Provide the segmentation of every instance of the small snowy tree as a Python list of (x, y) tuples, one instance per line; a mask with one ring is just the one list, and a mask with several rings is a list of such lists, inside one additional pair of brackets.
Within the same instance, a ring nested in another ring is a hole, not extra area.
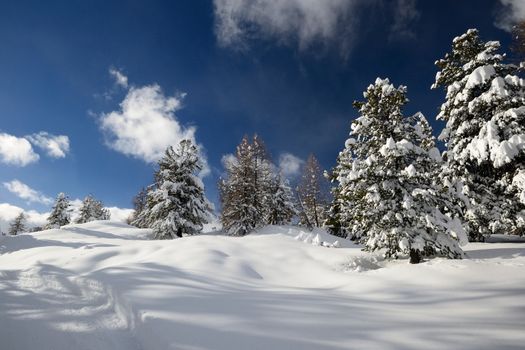
[(26, 231), (26, 216), (22, 211), (14, 220), (11, 224), (9, 230), (9, 234), (12, 235), (16, 235), (25, 231)]
[(422, 114), (407, 118), (402, 114), (402, 108), (408, 101), (404, 85), (396, 88), (386, 79), (378, 79), (364, 93), (365, 101), (353, 103), (361, 115), (352, 124), (350, 138), (346, 141), (344, 150), (340, 153), (335, 171), (338, 187), (332, 212), (339, 212), (339, 222), (355, 237), (360, 237), (364, 242), (368, 251), (383, 250), (386, 257), (411, 256), (411, 262), (418, 262), (422, 256), (440, 255), (450, 258), (461, 258), (463, 254), (458, 243), (463, 237), (463, 231), (457, 220), (451, 215), (455, 207), (432, 181), (436, 171), (439, 154), (430, 133), (430, 126)]
[(314, 155), (310, 154), (305, 165), (304, 166), (301, 180), (297, 188), (297, 192), (299, 205), (299, 212), (300, 224), (310, 227), (321, 227), (324, 221), (325, 221), (327, 201), (327, 195), (326, 180), (322, 172), (318, 161)]
[(85, 223), (97, 220), (110, 220), (110, 213), (108, 209), (104, 208), (103, 203), (95, 198), (91, 195), (86, 196), (82, 202), (79, 212), (79, 216), (76, 221), (78, 224)]
[(271, 194), (269, 197), (270, 201), (268, 204), (268, 217), (266, 220), (268, 224), (279, 225), (289, 224), (295, 215), (297, 214), (294, 202), (294, 198), (292, 190), (287, 181), (278, 174), (273, 180), (271, 184)]
[(133, 198), (133, 203), (134, 211), (127, 220), (129, 224), (135, 226), (139, 228), (149, 228), (149, 224), (145, 220), (145, 216), (140, 214), (145, 210), (147, 203), (147, 199), (148, 189), (143, 187)]
[(68, 196), (63, 193), (59, 193), (56, 198), (55, 203), (49, 216), (47, 219), (47, 223), (45, 227), (47, 229), (54, 228), (58, 228), (65, 225), (69, 224), (71, 220), (70, 216), (71, 208), (70, 202)]
[(140, 213), (138, 217), (139, 222), (143, 223), (152, 228), (156, 239), (171, 239), (201, 232), (204, 224), (208, 222), (212, 208), (210, 203), (204, 196), (204, 186), (197, 174), (202, 168), (197, 148), (190, 140), (182, 140), (175, 151), (172, 146), (168, 147), (163, 158), (158, 162), (159, 168), (155, 175), (155, 186), (147, 194), (146, 206)]
[(462, 206), (463, 217), (467, 223), (466, 227), (470, 241), (480, 241), (492, 233), (523, 233), (524, 227), (523, 203), (518, 198), (519, 176), (523, 163), (525, 145), (524, 118), (524, 81), (518, 77), (519, 67), (504, 63), (505, 55), (499, 54), (500, 43), (495, 41), (483, 42), (474, 28), (453, 40), (452, 51), (436, 62), (439, 69), (433, 88), (443, 87), (447, 90), (446, 99), (437, 118), (446, 121), (446, 126), (439, 137), (446, 142), (447, 149), (445, 155), (446, 163), (441, 173), (442, 183)]

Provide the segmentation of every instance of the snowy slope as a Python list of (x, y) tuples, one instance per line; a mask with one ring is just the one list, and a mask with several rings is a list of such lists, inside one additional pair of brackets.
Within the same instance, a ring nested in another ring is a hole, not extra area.
[(437, 259), (415, 266), (402, 261), (387, 262), (365, 253), (348, 241), (340, 242), (344, 247), (332, 248), (321, 246), (319, 242), (333, 243), (337, 239), (319, 230), (311, 233), (292, 227), (270, 227), (243, 238), (225, 237), (213, 233), (169, 241), (148, 240), (149, 232), (114, 222), (94, 222), (0, 239), (0, 349), (24, 349), (193, 349), (522, 349), (525, 339), (525, 243), (476, 243), (466, 247), (471, 259), (459, 261)]

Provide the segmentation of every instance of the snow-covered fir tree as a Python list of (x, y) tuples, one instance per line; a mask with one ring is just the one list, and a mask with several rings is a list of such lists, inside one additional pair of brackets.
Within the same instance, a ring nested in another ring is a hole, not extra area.
[(92, 195), (87, 195), (84, 199), (79, 210), (79, 215), (77, 219), (76, 218), (76, 223), (85, 223), (97, 220), (110, 220), (110, 213), (108, 209), (104, 208), (103, 203), (99, 200), (95, 199)]
[(134, 211), (127, 220), (128, 223), (139, 228), (147, 228), (149, 227), (148, 223), (144, 221), (145, 217), (141, 214), (145, 209), (147, 204), (147, 200), (148, 188), (143, 187), (133, 198), (133, 203)]
[(26, 215), (22, 211), (13, 221), (10, 225), (8, 233), (11, 235), (16, 235), (18, 234), (26, 231)]
[(182, 140), (175, 150), (171, 145), (167, 148), (163, 157), (158, 162), (159, 169), (155, 172), (155, 183), (148, 192), (145, 206), (138, 216), (138, 221), (142, 225), (152, 228), (155, 239), (171, 239), (188, 235), (198, 234), (203, 230), (203, 224), (208, 222), (212, 208), (204, 193), (204, 186), (201, 179), (196, 175), (202, 169), (202, 165), (197, 147), (189, 140)]
[(422, 256), (440, 255), (450, 258), (461, 258), (463, 254), (459, 246), (460, 241), (465, 241), (461, 223), (452, 216), (455, 212), (455, 207), (433, 182), (440, 160), (439, 151), (433, 146), (434, 142), (430, 133), (430, 126), (422, 114), (406, 118), (402, 112), (402, 108), (408, 101), (404, 85), (396, 88), (386, 79), (377, 79), (364, 93), (365, 101), (353, 103), (361, 115), (351, 125), (350, 138), (346, 141), (344, 150), (339, 154), (338, 163), (334, 171), (338, 185), (332, 207), (338, 206), (330, 212), (339, 212), (339, 224), (353, 236), (362, 239), (368, 251), (383, 250), (385, 257), (411, 256), (411, 262), (419, 262)]
[(446, 89), (446, 99), (437, 118), (447, 123), (439, 138), (446, 141), (447, 150), (444, 156), (446, 163), (440, 176), (444, 185), (463, 207), (462, 211), (466, 224), (466, 228), (471, 241), (480, 241), (492, 233), (508, 233), (523, 234), (525, 225), (524, 204), (520, 197), (524, 163), (525, 135), (524, 129), (525, 101), (524, 81), (518, 77), (520, 67), (505, 63), (505, 55), (497, 53), (501, 45), (497, 41), (482, 42), (476, 29), (470, 29), (464, 34), (454, 39), (451, 52), (435, 63), (439, 68), (433, 88), (441, 87)]
[(270, 200), (268, 211), (267, 224), (280, 225), (289, 224), (293, 218), (297, 215), (292, 188), (289, 185), (288, 181), (286, 180), (280, 175), (275, 176), (271, 183), (271, 195), (269, 196)]
[(47, 219), (47, 223), (45, 226), (46, 229), (57, 228), (69, 224), (71, 220), (70, 214), (71, 212), (71, 207), (69, 197), (63, 193), (59, 193), (56, 198), (51, 213)]
[(310, 154), (303, 168), (303, 173), (299, 184), (297, 188), (297, 192), (299, 207), (299, 214), (300, 224), (309, 227), (321, 227), (325, 220), (327, 207), (327, 193), (326, 180), (322, 172), (318, 161), (314, 155)]

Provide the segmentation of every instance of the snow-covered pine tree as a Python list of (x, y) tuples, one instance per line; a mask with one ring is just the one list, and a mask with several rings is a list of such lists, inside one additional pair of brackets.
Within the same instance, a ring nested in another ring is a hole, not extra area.
[(26, 231), (26, 215), (22, 211), (14, 220), (11, 224), (8, 233), (11, 235), (16, 235), (25, 231)]
[(408, 102), (405, 86), (395, 88), (387, 79), (378, 79), (364, 92), (365, 102), (354, 102), (355, 108), (359, 110), (360, 116), (352, 123), (350, 137), (345, 144), (345, 148), (340, 154), (335, 171), (339, 185), (338, 209), (342, 214), (342, 225), (348, 229), (352, 235), (363, 237), (368, 251), (383, 250), (386, 257), (411, 256), (411, 262), (418, 262), (422, 256), (439, 255), (451, 258), (461, 258), (463, 254), (458, 243), (463, 237), (463, 231), (457, 220), (443, 212), (440, 208), (446, 208), (450, 211), (454, 208), (445, 194), (434, 188), (432, 180), (440, 153), (433, 147), (427, 150), (433, 143), (432, 138), (427, 131), (431, 128), (421, 114), (408, 118), (403, 115), (402, 108)]
[(471, 29), (453, 40), (452, 51), (435, 63), (439, 68), (433, 88), (442, 87), (446, 89), (446, 100), (441, 107), (438, 119), (446, 121), (446, 126), (439, 137), (446, 142), (447, 150), (445, 154), (446, 163), (440, 176), (445, 187), (459, 199), (458, 203), (462, 204), (464, 218), (467, 223), (466, 227), (470, 241), (482, 241), (487, 236), (493, 233), (523, 233), (524, 227), (523, 203), (518, 199), (520, 172), (523, 167), (523, 151), (525, 147), (524, 118), (524, 81), (518, 77), (519, 67), (504, 63), (505, 55), (499, 54), (500, 43), (495, 41), (483, 42), (480, 38), (477, 30)]
[(293, 218), (297, 213), (295, 206), (293, 192), (287, 181), (279, 174), (272, 180), (271, 187), (270, 201), (268, 204), (268, 216), (266, 220), (268, 224), (275, 225), (282, 225), (289, 224)]
[(139, 228), (149, 228), (149, 224), (145, 220), (145, 216), (141, 215), (146, 207), (147, 203), (147, 198), (148, 190), (151, 186), (147, 188), (143, 187), (133, 198), (133, 203), (134, 211), (127, 220), (129, 224), (135, 226)]
[(46, 229), (57, 228), (69, 224), (71, 220), (70, 215), (71, 211), (69, 197), (61, 192), (57, 196), (51, 212), (47, 219), (47, 223), (45, 226)]
[[(353, 213), (351, 209), (354, 200), (359, 199), (354, 197), (359, 195), (359, 191), (353, 191), (352, 184), (346, 181), (349, 177), (349, 174), (352, 169), (353, 154), (348, 140), (344, 149), (338, 154), (336, 165), (330, 174), (327, 174), (327, 179), (334, 185), (331, 190), (332, 194), (332, 201), (327, 212), (327, 217), (325, 224), (331, 234), (341, 237), (353, 240), (358, 240), (362, 237), (355, 235), (357, 231), (352, 228), (353, 224)], [(354, 139), (348, 139), (352, 141)]]
[(300, 224), (311, 228), (314, 227), (321, 227), (325, 220), (327, 207), (327, 193), (326, 180), (322, 172), (317, 158), (312, 154), (310, 154), (303, 168), (303, 172), (300, 183), (297, 188), (297, 192), (299, 207), (299, 214)]
[(97, 220), (110, 220), (110, 213), (108, 209), (104, 208), (103, 203), (95, 198), (91, 195), (86, 196), (82, 202), (79, 212), (79, 216), (75, 222), (79, 224)]
[(197, 147), (189, 140), (182, 140), (176, 150), (171, 146), (168, 147), (163, 157), (158, 164), (159, 168), (155, 174), (155, 185), (147, 194), (146, 206), (139, 215), (138, 220), (153, 229), (155, 239), (172, 239), (186, 235), (198, 234), (202, 231), (203, 225), (208, 222), (213, 207), (204, 195), (204, 186), (197, 174), (202, 168)]

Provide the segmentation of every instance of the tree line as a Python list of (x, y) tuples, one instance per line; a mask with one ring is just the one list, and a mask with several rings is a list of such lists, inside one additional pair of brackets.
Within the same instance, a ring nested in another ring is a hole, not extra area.
[[(64, 193), (59, 193), (56, 198), (50, 214), (47, 219), (47, 223), (42, 227), (37, 227), (29, 228), (27, 224), (27, 215), (22, 211), (12, 222), (7, 233), (11, 235), (16, 235), (23, 232), (32, 231), (39, 231), (43, 229), (50, 229), (59, 228), (72, 222), (71, 217), (71, 212), (73, 211), (69, 197)], [(79, 223), (79, 224), (97, 220), (109, 220), (111, 216), (109, 210), (104, 207), (103, 203), (95, 198), (90, 194), (84, 198), (79, 209), (79, 214), (74, 223)]]

